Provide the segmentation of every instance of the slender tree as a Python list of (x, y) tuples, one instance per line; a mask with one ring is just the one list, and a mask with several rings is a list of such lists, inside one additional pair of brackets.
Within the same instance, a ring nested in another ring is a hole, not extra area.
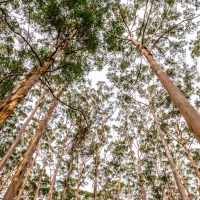
[[(5, 194), (3, 199), (14, 199), (17, 193), (18, 189), (22, 183), (22, 182), (24, 175), (32, 157), (36, 147), (45, 129), (53, 111), (56, 106), (58, 102), (58, 100), (56, 99), (54, 99), (49, 109), (44, 118), (40, 124), (37, 130), (35, 135), (30, 144), (23, 159), (20, 163), (11, 183)], [(59, 98), (67, 84), (68, 83), (63, 84), (63, 85), (58, 92), (57, 97), (58, 98)]]

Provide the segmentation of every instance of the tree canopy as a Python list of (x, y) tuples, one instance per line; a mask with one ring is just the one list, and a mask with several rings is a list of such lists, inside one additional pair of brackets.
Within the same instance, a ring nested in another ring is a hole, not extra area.
[[(199, 23), (200, 14), (198, 1), (178, 0), (99, 0), (95, 1), (87, 0), (18, 0), (0, 1), (0, 136), (0, 196), (3, 200), (20, 199), (53, 199), (70, 200), (92, 199), (117, 200), (124, 199), (133, 200), (176, 199), (191, 200), (200, 197), (200, 154), (199, 150), (200, 134), (200, 97), (199, 92), (200, 68), (198, 64), (200, 52)], [(99, 71), (99, 77), (102, 69), (106, 69), (107, 82), (98, 81), (95, 86), (89, 78), (92, 71)]]

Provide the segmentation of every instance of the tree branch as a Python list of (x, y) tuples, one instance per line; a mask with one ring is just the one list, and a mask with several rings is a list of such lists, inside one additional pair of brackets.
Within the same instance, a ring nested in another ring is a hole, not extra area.
[(147, 20), (144, 27), (142, 37), (142, 42), (141, 42), (143, 46), (143, 44), (144, 36), (147, 25), (150, 17), (151, 11), (152, 13), (152, 9), (154, 2), (154, 0), (153, 0), (151, 4), (150, 10), (148, 14)]
[(197, 15), (197, 16), (183, 20), (180, 22), (176, 24), (163, 33), (155, 42), (152, 47), (150, 51), (151, 52), (154, 48), (155, 46), (164, 35), (168, 33), (176, 27), (184, 22), (194, 19), (200, 16), (200, 15)]
[(8, 21), (7, 19), (7, 15), (4, 9), (0, 8), (0, 9), (2, 12), (4, 16), (5, 21), (8, 26), (11, 30), (11, 31), (22, 38), (29, 47), (33, 53), (36, 57), (40, 64), (41, 66), (42, 64), (42, 63), (38, 55), (31, 45), (26, 38), (19, 33), (20, 32), (15, 31)]
[(89, 125), (85, 115), (82, 111), (67, 104), (58, 98), (56, 96), (50, 86), (47, 84), (40, 78), (39, 80), (50, 90), (50, 92), (54, 98), (62, 104), (66, 106), (75, 111), (78, 111), (80, 114), (81, 112), (81, 114), (83, 117), (87, 125), (88, 128), (89, 126)]

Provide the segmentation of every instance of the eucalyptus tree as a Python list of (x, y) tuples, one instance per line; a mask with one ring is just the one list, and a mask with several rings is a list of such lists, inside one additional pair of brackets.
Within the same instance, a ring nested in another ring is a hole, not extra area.
[[(97, 47), (99, 42), (97, 30), (101, 24), (102, 8), (100, 2), (86, 1), (78, 0), (74, 2), (67, 0), (62, 2), (53, 0), (48, 2), (32, 1), (20, 1), (8, 1), (1, 5), (0, 9), (2, 21), (1, 24), (6, 27), (6, 32), (2, 32), (2, 38), (6, 33), (15, 43), (19, 45), (21, 52), (28, 54), (27, 58), (19, 59), (17, 63), (21, 64), (27, 75), (22, 74), (20, 82), (16, 84), (16, 82), (12, 82), (13, 90), (7, 92), (5, 97), (2, 99), (0, 107), (0, 126), (2, 126), (7, 118), (12, 112), (15, 107), (22, 101), (27, 93), (48, 69), (55, 71), (56, 69), (61, 67), (56, 64), (58, 60), (62, 59), (65, 66), (67, 65), (63, 58), (72, 54), (78, 54), (82, 56), (94, 53)], [(11, 55), (8, 59), (12, 59)], [(7, 36), (5, 40), (9, 37)]]
[(18, 144), (23, 133), (29, 123), (32, 119), (37, 110), (40, 103), (45, 93), (44, 91), (43, 91), (40, 97), (35, 105), (35, 106), (30, 115), (20, 129), (14, 141), (7, 152), (6, 153), (1, 159), (0, 162), (0, 171), (3, 168), (6, 162), (12, 154)]
[[(122, 55), (125, 57), (120, 67), (125, 68), (130, 65), (134, 66), (133, 71), (136, 75), (135, 78), (135, 82), (137, 82), (137, 78), (141, 75), (140, 65), (134, 64), (140, 62), (139, 60), (145, 60), (149, 65), (167, 91), (167, 92), (193, 132), (198, 141), (200, 141), (200, 117), (198, 113), (179, 89), (170, 79), (168, 75), (163, 71), (161, 67), (172, 67), (176, 68), (176, 65), (183, 65), (185, 60), (185, 53), (187, 45), (186, 36), (198, 28), (198, 23), (195, 23), (193, 19), (195, 19), (200, 16), (196, 11), (195, 5), (190, 2), (182, 0), (183, 1), (166, 1), (162, 0), (158, 1), (127, 1), (127, 3), (120, 2), (119, 0), (113, 0), (108, 3), (110, 7), (109, 11), (107, 13), (103, 29), (105, 30), (105, 40), (107, 43), (107, 51), (114, 51), (115, 57), (119, 57)], [(116, 61), (111, 61), (115, 64), (116, 64)]]
[[(44, 131), (51, 116), (51, 115), (55, 108), (58, 102), (58, 100), (54, 98), (47, 112), (44, 117), (44, 118), (39, 125), (36, 131), (36, 133), (31, 141), (31, 142), (23, 158), (18, 167), (18, 168), (13, 177), (13, 179), (10, 184), (5, 194), (3, 199), (14, 199), (21, 184), (22, 184), (23, 178), (34, 152), (36, 147), (39, 142), (42, 135)], [(68, 83), (64, 83), (58, 92), (57, 97), (58, 98), (60, 97), (67, 84)]]
[[(115, 60), (112, 61), (108, 76), (108, 77), (115, 87), (118, 94), (118, 101), (121, 106), (121, 110), (118, 121), (123, 123), (119, 127), (121, 137), (125, 130), (121, 127), (125, 127), (127, 123), (127, 118), (131, 121), (127, 129), (130, 129), (131, 142), (134, 135), (139, 136), (139, 152), (143, 152), (142, 166), (144, 185), (149, 186), (145, 190), (148, 198), (162, 198), (160, 197), (170, 198), (174, 197), (178, 199), (180, 195), (177, 193), (176, 182), (175, 184), (172, 177), (171, 169), (166, 165), (168, 161), (163, 161), (163, 159), (166, 155), (160, 140), (149, 108), (148, 97), (148, 83), (152, 83), (152, 101), (151, 101), (153, 108), (158, 116), (162, 131), (165, 135), (168, 148), (172, 153), (172, 155), (175, 154), (174, 145), (176, 142), (173, 138), (176, 134), (176, 130), (174, 121), (176, 121), (176, 117), (181, 115), (172, 103), (165, 90), (162, 89), (158, 79), (154, 76), (153, 72), (149, 70), (147, 66), (141, 63), (132, 63), (133, 58), (130, 58), (125, 55), (121, 55), (120, 52), (116, 54)], [(192, 98), (197, 99), (195, 88), (196, 75), (192, 73), (192, 69), (183, 62), (182, 65), (177, 64), (175, 71), (173, 65), (166, 70), (167, 74), (172, 77), (180, 89), (188, 99)], [(198, 189), (193, 187), (194, 183), (194, 176), (188, 173), (188, 177), (183, 179), (184, 176), (179, 177), (183, 190), (187, 189), (186, 184), (188, 185), (190, 196), (195, 197)], [(182, 119), (179, 127), (185, 129), (183, 136), (186, 142), (188, 138), (192, 140), (193, 138), (190, 131)], [(185, 155), (181, 153), (182, 149), (179, 148), (176, 154), (182, 157), (181, 160), (182, 170), (185, 171), (186, 169), (184, 162), (186, 159)], [(136, 67), (140, 67), (140, 76), (135, 76), (136, 72)], [(170, 158), (175, 161), (177, 156), (175, 155)], [(130, 142), (126, 138), (126, 140), (130, 149)], [(177, 168), (175, 173), (179, 175), (178, 168)], [(170, 132), (170, 136), (166, 135), (168, 130)], [(171, 185), (173, 185), (174, 191), (171, 190)], [(195, 140), (191, 143), (195, 144)], [(187, 195), (184, 195), (187, 200)], [(123, 109), (125, 114), (123, 114)], [(184, 186), (182, 183), (183, 180)]]
[(27, 186), (27, 182), (29, 178), (31, 172), (35, 163), (37, 158), (40, 151), (41, 146), (39, 142), (39, 145), (37, 146), (37, 150), (35, 155), (33, 159), (31, 161), (29, 166), (25, 177), (23, 181), (23, 183), (17, 195), (17, 199), (16, 197), (17, 200), (21, 199), (22, 196), (25, 188)]

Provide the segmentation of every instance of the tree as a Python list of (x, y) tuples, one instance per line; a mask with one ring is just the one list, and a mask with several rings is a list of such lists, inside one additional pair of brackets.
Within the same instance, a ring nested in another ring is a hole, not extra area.
[[(193, 132), (198, 141), (200, 141), (200, 117), (198, 113), (189, 102), (182, 93), (169, 78), (156, 61), (156, 57), (166, 59), (167, 51), (174, 53), (178, 49), (184, 48), (181, 44), (181, 40), (178, 46), (177, 42), (171, 42), (171, 39), (179, 37), (184, 38), (186, 33), (194, 29), (194, 23), (190, 23), (192, 19), (199, 17), (200, 15), (194, 15), (194, 7), (186, 1), (182, 1), (180, 5), (178, 1), (136, 1), (127, 3), (127, 5), (121, 3), (117, 0), (112, 3), (112, 7), (107, 16), (114, 16), (104, 25), (107, 36), (108, 47), (111, 52), (115, 47), (119, 53), (122, 49), (126, 57), (133, 54), (133, 53), (139, 57), (144, 57), (149, 64), (151, 68), (167, 91), (169, 95)], [(182, 55), (180, 55), (181, 58), (177, 61), (171, 57), (167, 58), (167, 64), (173, 65), (174, 62), (183, 61), (184, 52), (181, 51)], [(178, 6), (183, 4), (187, 5), (185, 10), (182, 6), (182, 11), (178, 10)], [(144, 11), (144, 15), (143, 18), (136, 14), (140, 11)], [(130, 44), (123, 47), (118, 47), (123, 44), (129, 40)], [(177, 22), (177, 18), (182, 20)], [(190, 10), (186, 10), (188, 6)], [(126, 67), (126, 63), (125, 65), (121, 67)], [(133, 51), (133, 45), (135, 48)]]
[[(182, 116), (185, 108), (191, 110), (189, 102), (199, 111), (200, 106), (199, 95), (199, 77), (196, 65), (199, 52), (197, 5), (186, 0), (136, 0), (127, 2), (116, 0), (98, 1), (84, 0), (16, 1), (0, 2), (0, 39), (0, 89), (0, 99), (3, 113), (9, 107), (11, 111), (2, 114), (2, 121), (0, 146), (1, 166), (0, 178), (1, 190), (0, 198), (5, 199), (74, 199), (101, 200), (140, 199), (145, 200), (194, 199), (200, 195), (199, 178), (199, 169), (200, 157), (197, 140)], [(88, 74), (93, 70), (101, 70), (104, 66), (107, 70), (108, 82), (99, 82), (94, 86), (88, 78)], [(197, 37), (188, 45), (189, 40), (186, 36), (197, 30)], [(185, 57), (189, 48), (195, 63), (190, 63)], [(64, 89), (63, 83), (67, 85)]]
[[(34, 56), (33, 63), (34, 66), (18, 84), (14, 88), (7, 96), (2, 99), (0, 106), (0, 128), (17, 105), (23, 100), (30, 88), (32, 88), (50, 67), (59, 59), (66, 54), (71, 54), (77, 51), (68, 47), (74, 38), (78, 43), (76, 48), (82, 48), (88, 52), (93, 53), (98, 44), (98, 40), (95, 34), (101, 19), (101, 15), (97, 7), (95, 7), (91, 2), (79, 1), (81, 2), (70, 3), (67, 1), (61, 3), (56, 1), (51, 1), (46, 4), (35, 1), (33, 4), (38, 10), (36, 12), (29, 7), (29, 12), (28, 17), (26, 6), (30, 6), (30, 2), (21, 1), (22, 5), (13, 8), (12, 12), (18, 12), (20, 8), (20, 14), (24, 17), (21, 19), (27, 23), (32, 22), (35, 27), (40, 26), (39, 33), (43, 33), (44, 42), (41, 49), (35, 49), (31, 43), (32, 39), (36, 38), (35, 34), (30, 41), (26, 37), (32, 35), (27, 30), (20, 27), (19, 22), (13, 19), (13, 17), (9, 15), (9, 2), (2, 8), (1, 6), (1, 14), (4, 20), (3, 23), (10, 29), (11, 33), (17, 35), (24, 44), (29, 47), (31, 52)], [(49, 51), (44, 52), (48, 44), (52, 45)], [(96, 11), (93, 9), (89, 11), (88, 7), (97, 8)], [(67, 5), (63, 11), (63, 4)], [(38, 38), (37, 42), (42, 42), (42, 40)], [(68, 16), (69, 21), (65, 19)], [(62, 51), (64, 55), (60, 55)], [(46, 39), (47, 36), (51, 38)], [(16, 26), (12, 26), (13, 23)], [(28, 33), (28, 36), (24, 35)], [(82, 47), (78, 44), (82, 44)]]

